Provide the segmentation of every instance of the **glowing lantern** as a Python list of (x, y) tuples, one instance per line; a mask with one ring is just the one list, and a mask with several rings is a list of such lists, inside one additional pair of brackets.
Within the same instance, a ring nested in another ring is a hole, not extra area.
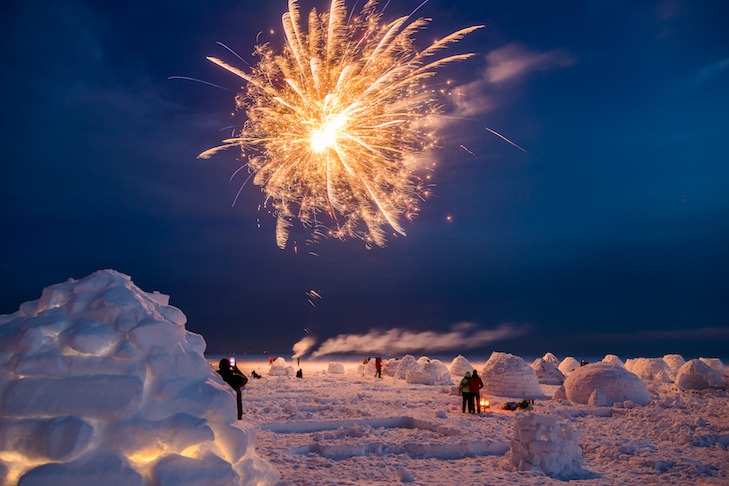
[(489, 401), (485, 398), (480, 398), (479, 403), (480, 409), (483, 410), (490, 409), (490, 405)]

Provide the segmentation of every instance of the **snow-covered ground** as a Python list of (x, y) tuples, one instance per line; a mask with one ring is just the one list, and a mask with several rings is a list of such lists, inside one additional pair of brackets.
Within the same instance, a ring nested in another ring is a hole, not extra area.
[[(729, 408), (727, 367), (717, 358), (686, 359), (678, 355), (624, 360), (611, 354), (601, 362), (584, 366), (571, 356), (560, 360), (550, 352), (530, 365), (520, 357), (500, 351), (479, 359), (402, 356), (383, 360), (382, 378), (375, 378), (375, 361), (302, 361), (303, 378), (296, 378), (299, 364), (280, 358), (270, 364), (265, 357), (239, 359), (238, 366), (249, 377), (254, 369), (262, 378), (250, 379), (243, 392), (243, 420), (236, 420), (235, 393), (214, 371), (221, 356), (204, 356), (204, 338), (185, 329), (186, 317), (163, 293), (142, 291), (126, 275), (106, 269), (79, 280), (71, 280), (45, 288), (39, 299), (22, 304), (16, 313), (0, 316), (0, 484), (26, 486), (198, 486), (396, 484), (401, 482), (428, 485), (562, 484), (566, 479), (584, 484), (729, 484)], [(462, 413), (456, 385), (468, 370), (478, 370), (484, 382), (482, 395), (492, 406), (479, 415)], [(504, 411), (502, 404), (522, 401), (528, 410)]]
[[(377, 380), (370, 371), (363, 377), (360, 362), (344, 362), (345, 373), (327, 373), (328, 362), (302, 361), (303, 379), (284, 376), (268, 376), (268, 361), (239, 361), (239, 368), (248, 375), (254, 369), (264, 378), (250, 381), (243, 392), (244, 419), (258, 425), (256, 453), (273, 464), (281, 474), (280, 485), (389, 484), (408, 482), (415, 484), (565, 484), (538, 471), (520, 471), (510, 463), (508, 453), (517, 417), (533, 413), (549, 415), (571, 424), (578, 433), (582, 450), (584, 475), (575, 483), (587, 485), (624, 484), (729, 484), (729, 400), (724, 390), (680, 392), (669, 383), (648, 383), (651, 399), (646, 405), (629, 408), (576, 405), (566, 400), (536, 399), (529, 412), (501, 410), (501, 403), (515, 399), (491, 396), (492, 410), (477, 416), (461, 413), (461, 396), (451, 395), (452, 387), (411, 384), (389, 375)], [(541, 385), (546, 396), (551, 397), (559, 386)], [(471, 361), (475, 369), (481, 370), (484, 363)]]

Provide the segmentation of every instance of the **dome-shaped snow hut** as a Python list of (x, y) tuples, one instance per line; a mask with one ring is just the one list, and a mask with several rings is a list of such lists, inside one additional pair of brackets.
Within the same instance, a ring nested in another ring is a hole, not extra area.
[(493, 352), (491, 356), (482, 369), (481, 377), (484, 383), (483, 393), (497, 396), (527, 398), (540, 398), (544, 397), (534, 370), (520, 357), (507, 353)]
[(572, 403), (587, 404), (598, 406), (610, 406), (617, 402), (622, 402), (628, 400), (640, 405), (647, 403), (650, 399), (649, 393), (646, 386), (636, 375), (617, 365), (600, 362), (584, 365), (576, 370), (567, 377), (564, 383), (564, 389), (567, 397)]

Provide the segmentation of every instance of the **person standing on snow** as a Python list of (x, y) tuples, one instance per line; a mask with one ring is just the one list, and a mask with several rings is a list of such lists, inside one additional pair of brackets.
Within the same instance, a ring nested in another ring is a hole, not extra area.
[(242, 398), (241, 389), (246, 385), (248, 380), (246, 376), (238, 369), (236, 365), (231, 366), (229, 359), (221, 359), (219, 363), (219, 369), (216, 373), (220, 374), (224, 382), (228, 384), (236, 391), (238, 420), (242, 420)]
[(376, 373), (375, 376), (376, 377), (382, 378), (381, 374), (382, 368), (382, 358), (380, 357), (376, 357), (375, 360)]
[(469, 384), (469, 380), (471, 377), (471, 372), (466, 372), (464, 377), (461, 381), (459, 385), (459, 390), (462, 395), (462, 412), (465, 413), (468, 404), (469, 413), (473, 405), (473, 400), (471, 396)]
[[(469, 409), (469, 413), (481, 413), (480, 402), (480, 390), (484, 387), (483, 382), (480, 376), (478, 375), (477, 370), (474, 370), (471, 376), (468, 380), (468, 385), (470, 390), (471, 398), (468, 404)], [(478, 412), (474, 412), (474, 401), (477, 411)]]

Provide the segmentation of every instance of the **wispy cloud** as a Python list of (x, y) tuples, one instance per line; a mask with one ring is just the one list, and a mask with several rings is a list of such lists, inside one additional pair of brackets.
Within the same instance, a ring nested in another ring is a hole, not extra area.
[(498, 108), (504, 96), (503, 89), (511, 86), (511, 82), (516, 82), (521, 80), (529, 74), (536, 71), (545, 71), (567, 67), (576, 63), (575, 58), (565, 49), (556, 49), (544, 52), (534, 51), (519, 43), (510, 43), (487, 54), (485, 58), (486, 66), (478, 78), (470, 82), (454, 87), (451, 101), (454, 108), (452, 115), (459, 117), (476, 117), (492, 111)]
[(729, 68), (729, 57), (728, 57), (708, 65), (701, 69), (696, 77), (694, 84), (697, 87), (704, 84), (708, 82), (721, 73)]
[(485, 77), (491, 84), (497, 84), (519, 79), (534, 71), (544, 71), (567, 67), (575, 63), (573, 56), (563, 49), (557, 49), (544, 52), (533, 51), (518, 43), (510, 43), (503, 47), (490, 52), (486, 57), (488, 65), (486, 69)]
[(454, 325), (448, 332), (426, 331), (416, 331), (400, 328), (395, 328), (387, 330), (371, 330), (365, 334), (342, 334), (324, 341), (318, 349), (312, 353), (313, 357), (323, 356), (333, 354), (343, 354), (350, 353), (399, 355), (419, 351), (434, 353), (447, 351), (472, 349), (485, 346), (496, 341), (507, 339), (523, 335), (529, 332), (531, 328), (529, 325), (519, 325), (504, 323), (493, 329), (480, 329), (476, 324), (464, 322)]

